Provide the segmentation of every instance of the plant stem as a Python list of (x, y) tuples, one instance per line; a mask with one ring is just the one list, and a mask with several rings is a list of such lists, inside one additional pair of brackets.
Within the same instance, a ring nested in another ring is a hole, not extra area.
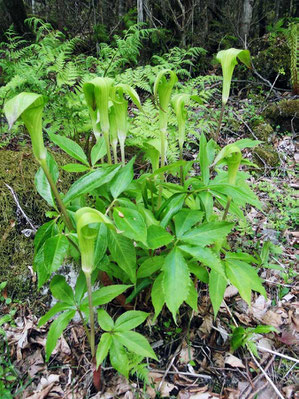
[(124, 167), (125, 165), (125, 148), (124, 143), (122, 143), (120, 142), (121, 157), (121, 161), (123, 165)]
[[(164, 130), (161, 129), (161, 162), (160, 167), (164, 167), (165, 166), (166, 150), (166, 129)], [(163, 188), (161, 184), (160, 183), (159, 190), (158, 201), (157, 205), (158, 209), (160, 208), (162, 200), (162, 194)], [(162, 180), (164, 180), (164, 174), (162, 174)]]
[[(183, 187), (184, 185), (184, 179), (183, 166), (180, 166), (180, 182)], [(183, 160), (183, 149), (180, 145), (179, 159), (182, 160)]]
[(93, 359), (95, 355), (95, 326), (94, 315), (94, 311), (92, 303), (92, 294), (91, 275), (89, 274), (85, 274), (86, 278), (88, 294), (89, 309), (90, 319), (90, 339), (91, 353)]
[(227, 203), (226, 205), (222, 219), (222, 221), (225, 221), (228, 213), (231, 202), (231, 197), (228, 197)]
[(59, 208), (64, 217), (65, 223), (70, 232), (71, 231), (75, 229), (74, 228), (70, 218), (67, 212), (67, 210), (61, 199), (60, 195), (54, 182), (47, 166), (46, 160), (42, 160), (41, 159), (40, 164), (45, 174), (54, 195)]
[(113, 144), (115, 143), (112, 144), (113, 152), (114, 164), (117, 164), (118, 163), (117, 154), (117, 143)]
[(215, 141), (217, 142), (218, 140), (221, 127), (222, 119), (223, 119), (224, 109), (225, 105), (222, 103), (220, 115), (218, 123), (217, 130), (215, 136)]
[(109, 132), (106, 132), (102, 135), (104, 135), (104, 137), (106, 145), (108, 161), (108, 164), (112, 165), (112, 161), (110, 147)]

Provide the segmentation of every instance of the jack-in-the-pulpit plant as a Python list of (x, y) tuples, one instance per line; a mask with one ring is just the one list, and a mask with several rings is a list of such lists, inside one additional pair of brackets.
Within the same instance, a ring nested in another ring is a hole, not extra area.
[[(42, 168), (37, 172), (35, 182), (38, 192), (53, 208), (53, 219), (41, 226), (35, 237), (34, 269), (38, 277), (38, 289), (50, 279), (50, 290), (58, 302), (40, 319), (39, 326), (44, 324), (59, 313), (49, 330), (46, 347), (46, 361), (50, 358), (58, 339), (74, 316), (78, 312), (90, 343), (91, 359), (98, 368), (108, 355), (112, 366), (127, 377), (134, 371), (145, 377), (146, 363), (141, 363), (145, 357), (157, 358), (145, 336), (133, 330), (144, 322), (150, 313), (139, 310), (125, 310), (144, 289), (152, 302), (146, 304), (146, 310), (153, 308), (153, 317), (157, 318), (165, 305), (177, 323), (180, 306), (184, 303), (196, 312), (198, 304), (198, 281), (208, 284), (211, 301), (216, 318), (228, 283), (236, 286), (242, 298), (250, 305), (252, 290), (267, 296), (257, 271), (262, 262), (259, 256), (232, 250), (229, 244), (229, 235), (239, 220), (245, 217), (242, 210), (248, 204), (260, 208), (259, 201), (246, 182), (248, 176), (239, 166), (250, 162), (242, 158), (242, 148), (256, 146), (259, 142), (247, 139), (239, 140), (219, 150), (216, 142), (201, 135), (198, 158), (188, 162), (183, 160), (183, 146), (186, 139), (185, 123), (186, 117), (185, 105), (190, 98), (178, 93), (171, 99), (171, 93), (177, 79), (174, 71), (164, 70), (157, 77), (154, 92), (160, 115), (160, 165), (145, 173), (134, 176), (134, 158), (125, 164), (124, 148), (128, 128), (127, 111), (128, 105), (127, 96), (141, 109), (138, 94), (129, 86), (118, 84), (107, 78), (97, 78), (83, 86), (96, 140), (89, 154), (85, 154), (80, 145), (70, 139), (50, 133), (48, 138), (74, 159), (74, 163), (63, 166), (66, 171), (83, 173), (64, 194), (59, 193), (55, 185), (59, 175), (59, 169), (53, 157), (46, 151), (43, 143), (41, 118), (43, 105), (42, 96), (24, 92), (7, 102), (4, 110), (10, 126), (21, 116), (31, 136), (34, 155)], [(178, 140), (181, 157), (177, 162), (166, 165), (167, 141), (167, 123), (171, 100), (179, 123)], [(56, 274), (67, 255), (80, 260), (80, 269), (75, 287), (71, 288), (64, 277)], [(118, 298), (126, 292), (126, 307), (121, 300), (121, 313), (115, 321), (103, 306)], [(120, 145), (122, 162), (118, 164), (117, 139)], [(116, 164), (112, 165), (111, 144)], [(179, 173), (181, 177), (180, 185), (175, 182)]]

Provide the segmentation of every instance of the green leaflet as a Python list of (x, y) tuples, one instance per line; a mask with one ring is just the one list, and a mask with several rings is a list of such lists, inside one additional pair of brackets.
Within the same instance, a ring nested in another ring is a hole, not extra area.
[(97, 348), (96, 355), (97, 369), (101, 363), (102, 363), (108, 354), (110, 348), (112, 343), (112, 338), (111, 334), (107, 333), (104, 333), (101, 337), (101, 339), (99, 343)]
[(114, 339), (118, 341), (119, 343), (123, 345), (130, 351), (139, 355), (152, 358), (156, 360), (158, 360), (154, 352), (145, 337), (138, 333), (133, 331), (125, 331), (121, 332), (115, 332), (114, 337)]
[(251, 67), (250, 54), (249, 50), (243, 50), (232, 48), (226, 50), (222, 50), (218, 52), (216, 57), (217, 61), (221, 63), (223, 78), (222, 102), (223, 104), (227, 103), (229, 97), (230, 89), (231, 82), (234, 69), (237, 64), (237, 58), (249, 68)]
[(202, 132), (200, 139), (200, 151), (199, 155), (200, 167), (202, 178), (204, 185), (208, 185), (210, 176), (209, 163), (208, 152), (207, 147), (207, 143), (205, 135)]
[(133, 157), (123, 168), (119, 170), (112, 180), (110, 187), (110, 190), (112, 195), (114, 199), (118, 198), (121, 193), (126, 190), (132, 181), (134, 176), (133, 167), (135, 159), (135, 157)]
[(64, 151), (73, 158), (77, 160), (83, 164), (87, 166), (89, 166), (89, 164), (86, 156), (83, 150), (77, 143), (70, 139), (69, 138), (54, 134), (49, 132), (48, 134), (52, 142), (53, 142), (57, 145)]
[(213, 243), (220, 239), (223, 239), (231, 230), (233, 226), (233, 223), (223, 222), (209, 222), (211, 223), (206, 223), (187, 232), (183, 234), (180, 239), (185, 242), (194, 245), (201, 246), (205, 246)]
[(55, 348), (58, 340), (62, 333), (74, 316), (76, 312), (76, 310), (70, 310), (61, 314), (58, 318), (53, 321), (49, 330), (47, 338), (45, 350), (46, 352), (46, 361), (49, 361), (50, 356)]
[(218, 312), (221, 304), (223, 300), (225, 291), (227, 284), (227, 279), (213, 269), (210, 271), (209, 278), (209, 292), (214, 312), (214, 318), (216, 318)]
[(121, 374), (123, 374), (127, 379), (129, 375), (129, 360), (127, 354), (127, 353), (124, 347), (119, 341), (117, 337), (113, 335), (109, 353), (110, 361), (111, 365)]
[(57, 299), (70, 305), (74, 305), (75, 303), (74, 294), (72, 289), (67, 283), (65, 277), (60, 275), (57, 275), (52, 278), (50, 285), (50, 289), (52, 293), (53, 296)]
[(108, 247), (111, 253), (113, 260), (115, 260), (118, 265), (129, 277), (132, 283), (136, 283), (136, 253), (135, 248), (131, 240), (113, 231), (109, 231)]
[(195, 210), (187, 209), (183, 209), (180, 211), (174, 216), (175, 230), (177, 238), (181, 238), (183, 234), (196, 224), (201, 222), (203, 216), (203, 212)]
[(97, 163), (98, 160), (104, 157), (107, 153), (107, 151), (105, 141), (103, 137), (99, 137), (96, 143), (92, 148), (91, 153), (91, 162), (93, 166)]
[(155, 321), (162, 309), (165, 302), (165, 298), (163, 290), (163, 285), (164, 273), (160, 273), (158, 277), (155, 280), (152, 288), (151, 297), (155, 312), (154, 319)]
[(66, 204), (73, 200), (75, 198), (84, 194), (89, 193), (96, 189), (100, 187), (111, 180), (119, 170), (120, 166), (111, 166), (107, 167), (102, 167), (83, 176), (73, 183), (69, 190), (62, 201)]
[(98, 322), (101, 328), (105, 331), (109, 331), (113, 330), (114, 326), (114, 324), (113, 320), (109, 314), (103, 309), (99, 309), (98, 312)]
[(143, 217), (137, 210), (123, 207), (115, 207), (113, 211), (113, 216), (117, 229), (122, 232), (127, 237), (135, 240), (140, 241), (146, 244), (147, 236), (147, 228)]
[(217, 273), (221, 275), (226, 279), (225, 272), (224, 268), (220, 260), (219, 256), (218, 256), (209, 248), (205, 248), (198, 246), (180, 245), (180, 249), (185, 252), (189, 254), (197, 260), (213, 270)]
[(130, 330), (135, 328), (141, 324), (145, 321), (149, 314), (145, 312), (139, 311), (128, 311), (123, 314), (119, 316), (115, 323), (114, 331), (117, 332), (122, 332)]
[(255, 269), (247, 263), (239, 260), (231, 259), (227, 259), (225, 262), (227, 276), (233, 285), (238, 289), (241, 296), (250, 306), (251, 302), (251, 291), (253, 290), (258, 292), (266, 298), (266, 291), (262, 285), (262, 281), (258, 275)]
[[(119, 284), (117, 285), (112, 285), (105, 287), (103, 287), (93, 292), (92, 293), (92, 305), (95, 306), (99, 306), (108, 303), (121, 294), (127, 289), (132, 286), (128, 285), (125, 285)], [(85, 311), (88, 307), (88, 298), (85, 298), (82, 302), (80, 306), (80, 310)]]
[(61, 302), (57, 302), (45, 315), (40, 318), (38, 325), (38, 327), (40, 327), (42, 326), (54, 316), (58, 313), (64, 310), (72, 308), (71, 307), (69, 303)]
[(162, 284), (165, 297), (165, 301), (167, 306), (171, 312), (173, 316), (174, 320), (176, 320), (176, 314), (181, 304), (187, 299), (189, 292), (189, 285), (192, 283), (190, 277), (189, 269), (180, 249), (175, 247), (167, 256), (165, 259), (165, 262), (162, 269), (163, 271), (163, 282)]
[(57, 235), (49, 238), (45, 241), (44, 252), (44, 259), (45, 265), (48, 270), (50, 274), (54, 272), (61, 266), (64, 259), (67, 253), (69, 246), (69, 242), (66, 237), (66, 236), (62, 234)]
[[(55, 208), (55, 202), (53, 193), (47, 178), (42, 167), (40, 167), (36, 173), (35, 176), (35, 181), (34, 179), (35, 186), (39, 194), (47, 201), (49, 205)], [(59, 172), (57, 164), (53, 157), (48, 153), (47, 152), (46, 157), (47, 166), (54, 183), (56, 183), (58, 179), (59, 175)]]
[(147, 234), (147, 244), (150, 249), (156, 249), (169, 244), (169, 243), (173, 241), (174, 237), (169, 233), (161, 226), (157, 225), (152, 225), (148, 227)]

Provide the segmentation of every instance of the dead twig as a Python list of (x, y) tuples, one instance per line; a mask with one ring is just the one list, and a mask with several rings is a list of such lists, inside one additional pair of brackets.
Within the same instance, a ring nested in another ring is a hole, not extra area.
[(6, 186), (10, 191), (17, 206), (17, 208), (21, 213), (25, 219), (28, 224), (29, 224), (35, 234), (38, 231), (32, 223), (28, 216), (26, 215), (19, 202), (17, 196), (12, 187), (5, 183), (4, 183)]
[[(158, 370), (151, 368), (149, 368), (149, 371), (164, 374), (166, 378), (166, 376), (167, 374), (178, 375), (190, 376), (195, 378), (212, 379), (212, 377), (208, 375), (202, 374), (193, 373), (189, 372), (172, 371), (166, 370)], [(164, 382), (165, 378), (160, 382), (160, 384)], [(160, 390), (160, 385), (159, 388)]]

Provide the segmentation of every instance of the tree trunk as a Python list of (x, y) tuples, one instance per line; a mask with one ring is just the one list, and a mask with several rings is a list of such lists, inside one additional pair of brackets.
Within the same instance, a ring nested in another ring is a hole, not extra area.
[(143, 4), (143, 0), (137, 0), (137, 20), (138, 24), (140, 22), (144, 22)]
[(4, 0), (4, 4), (12, 20), (16, 30), (19, 32), (17, 33), (23, 34), (30, 31), (29, 30), (24, 23), (24, 21), (27, 17), (27, 16), (23, 0)]
[(250, 25), (252, 20), (253, 6), (254, 0), (244, 0), (243, 3), (243, 7), (241, 20), (240, 27), (240, 35), (242, 40), (243, 40), (246, 44), (250, 29)]

